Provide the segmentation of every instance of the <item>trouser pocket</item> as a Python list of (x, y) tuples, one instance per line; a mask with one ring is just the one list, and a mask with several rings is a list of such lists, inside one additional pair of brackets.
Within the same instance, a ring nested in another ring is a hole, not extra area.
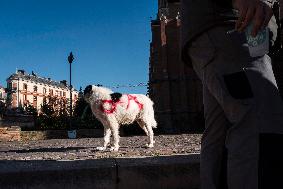
[(250, 83), (244, 71), (240, 71), (240, 72), (233, 73), (231, 74), (227, 74), (223, 75), (223, 78), (226, 85), (226, 87), (229, 93), (233, 98), (238, 99), (244, 99), (251, 98), (254, 96), (252, 90)]

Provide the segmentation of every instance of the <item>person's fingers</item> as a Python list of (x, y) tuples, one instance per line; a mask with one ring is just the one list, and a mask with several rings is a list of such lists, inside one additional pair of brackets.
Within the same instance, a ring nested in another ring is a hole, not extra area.
[(263, 4), (259, 4), (256, 9), (256, 10), (253, 21), (253, 26), (251, 34), (254, 38), (255, 37), (260, 29), (261, 29), (264, 22), (265, 14), (264, 8)]
[(250, 22), (252, 19), (254, 15), (255, 9), (254, 5), (251, 5), (251, 3), (247, 10), (245, 19), (244, 20), (238, 29), (238, 31), (242, 32), (247, 26)]
[(243, 6), (239, 7), (239, 17), (236, 23), (236, 27), (237, 31), (239, 27), (240, 29), (240, 25), (241, 26), (243, 22), (246, 17), (247, 11), (247, 9), (248, 11), (247, 6)]

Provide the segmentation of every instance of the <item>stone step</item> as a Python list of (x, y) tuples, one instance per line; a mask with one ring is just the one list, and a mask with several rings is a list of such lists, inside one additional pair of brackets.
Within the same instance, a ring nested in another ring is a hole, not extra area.
[(198, 189), (200, 185), (199, 176), (199, 154), (191, 154), (189, 155), (163, 156), (157, 157), (129, 158), (115, 158), (92, 160), (68, 161), (12, 161), (4, 160), (0, 161), (0, 188), (11, 189), (20, 189), (24, 188), (33, 189), (48, 189), (52, 188), (69, 189), (89, 189), (98, 188), (113, 189), (126, 188), (141, 189), (148, 188), (193, 189)]

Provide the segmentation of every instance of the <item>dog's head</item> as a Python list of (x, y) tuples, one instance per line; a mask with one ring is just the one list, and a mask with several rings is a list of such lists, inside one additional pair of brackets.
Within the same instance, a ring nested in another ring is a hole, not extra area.
[(90, 98), (92, 97), (93, 93), (97, 94), (97, 91), (101, 90), (101, 88), (103, 88), (101, 84), (96, 84), (98, 85), (90, 85), (86, 86), (86, 88), (84, 90), (84, 98), (89, 104), (90, 102)]

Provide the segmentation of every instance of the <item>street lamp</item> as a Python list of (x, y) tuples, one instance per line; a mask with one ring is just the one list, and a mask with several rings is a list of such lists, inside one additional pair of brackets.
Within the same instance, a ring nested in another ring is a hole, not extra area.
[(18, 76), (17, 81), (18, 79), (17, 86), (17, 108), (19, 109), (20, 104), (19, 100), (20, 98), (20, 96), (19, 91), (20, 93), (19, 88), (19, 83), (20, 79)]
[(74, 59), (74, 57), (71, 51), (69, 57), (68, 55), (68, 60), (70, 67), (70, 84), (69, 88), (70, 92), (70, 115), (69, 126), (68, 137), (74, 139), (72, 138), (76, 138), (76, 131), (77, 130), (73, 129), (72, 124), (72, 110), (73, 112), (72, 107), (72, 88), (71, 77), (72, 75), (71, 72), (72, 74), (71, 70), (71, 66)]

